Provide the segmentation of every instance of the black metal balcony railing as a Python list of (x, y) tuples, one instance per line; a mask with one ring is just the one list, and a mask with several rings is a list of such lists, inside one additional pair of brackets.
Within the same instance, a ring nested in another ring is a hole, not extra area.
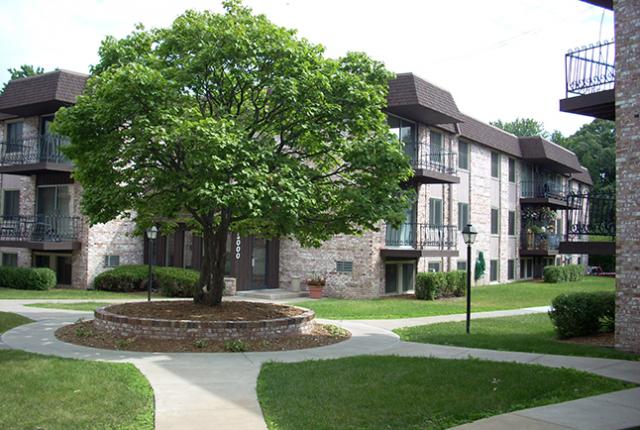
[(568, 198), (569, 205), (572, 209), (567, 213), (567, 239), (585, 236), (616, 237), (616, 199), (614, 193), (571, 193)]
[(74, 241), (79, 240), (83, 224), (79, 217), (44, 215), (35, 215), (33, 216), (0, 216), (0, 240), (4, 241), (33, 242), (55, 242)]
[(406, 223), (397, 228), (387, 225), (386, 232), (386, 245), (394, 247), (408, 247), (416, 249), (453, 250), (457, 249), (457, 227), (452, 225), (437, 225), (418, 223)]
[(521, 198), (552, 198), (560, 200), (567, 200), (567, 190), (565, 186), (551, 182), (535, 181), (521, 181)]
[(562, 236), (558, 234), (548, 233), (541, 233), (525, 232), (527, 231), (521, 233), (521, 250), (534, 251), (558, 251), (560, 242)]
[(451, 175), (455, 175), (457, 171), (456, 153), (450, 152), (432, 152), (420, 150), (413, 156), (411, 161), (414, 169), (423, 169)]
[(49, 134), (34, 137), (2, 142), (0, 145), (0, 166), (36, 164), (37, 163), (47, 162), (71, 165), (70, 160), (62, 153), (61, 148), (69, 142), (67, 137)]
[(615, 82), (615, 46), (614, 41), (603, 41), (588, 46), (582, 47), (569, 51), (565, 56), (566, 92), (567, 98), (573, 95), (583, 95), (606, 90), (613, 89)]

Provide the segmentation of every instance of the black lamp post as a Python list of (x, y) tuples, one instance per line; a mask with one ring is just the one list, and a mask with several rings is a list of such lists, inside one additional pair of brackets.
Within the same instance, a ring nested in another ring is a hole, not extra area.
[(152, 277), (153, 254), (154, 247), (153, 246), (154, 241), (157, 237), (158, 233), (158, 229), (155, 225), (146, 230), (146, 234), (148, 239), (149, 245), (148, 249), (149, 265), (148, 293), (148, 301), (151, 301)]
[(464, 241), (467, 246), (467, 278), (466, 295), (467, 299), (466, 316), (466, 333), (469, 334), (470, 332), (470, 325), (471, 303), (471, 273), (472, 261), (471, 246), (474, 242), (476, 238), (477, 234), (477, 230), (471, 224), (467, 224), (464, 228), (462, 232), (463, 237)]

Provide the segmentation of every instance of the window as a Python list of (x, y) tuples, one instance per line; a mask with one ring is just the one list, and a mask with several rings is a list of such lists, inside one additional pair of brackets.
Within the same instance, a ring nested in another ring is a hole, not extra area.
[(499, 234), (499, 210), (496, 208), (492, 208), (491, 211), (491, 234), (495, 235)]
[(2, 266), (18, 267), (17, 266), (17, 257), (18, 257), (16, 253), (2, 253)]
[(351, 261), (336, 261), (336, 271), (339, 273), (343, 273), (348, 274), (352, 273), (353, 269), (353, 262)]
[(414, 123), (392, 116), (388, 116), (388, 123), (391, 133), (395, 135), (404, 145), (405, 154), (410, 157), (411, 160), (415, 160), (417, 155), (416, 134), (416, 127)]
[(428, 265), (428, 272), (440, 272), (440, 262), (429, 262)]
[(458, 146), (458, 167), (462, 169), (469, 169), (469, 144), (459, 139)]
[(443, 225), (443, 208), (441, 199), (433, 198), (429, 198), (429, 224), (434, 225)]
[(457, 264), (457, 270), (466, 271), (467, 266), (467, 262), (465, 261), (458, 261)]
[(17, 190), (5, 190), (3, 194), (2, 210), (2, 214), (5, 219), (11, 219), (19, 215), (19, 206), (20, 192)]
[(105, 259), (104, 266), (107, 267), (118, 267), (119, 265), (119, 255), (105, 255)]
[(498, 281), (499, 275), (499, 264), (498, 260), (490, 260), (490, 282), (493, 282)]
[(166, 236), (165, 245), (165, 260), (164, 265), (172, 268), (175, 264), (175, 234), (173, 233)]
[(513, 236), (515, 236), (515, 211), (509, 211), (508, 228), (508, 235)]
[(533, 276), (533, 261), (532, 259), (528, 259), (527, 261), (526, 272), (526, 277), (528, 278), (532, 278)]
[(458, 203), (458, 227), (459, 231), (462, 231), (464, 227), (468, 224), (469, 224), (469, 204), (467, 203)]
[[(184, 233), (183, 248), (183, 268), (191, 269), (193, 265), (193, 233), (187, 229)], [(225, 267), (228, 260), (230, 261), (232, 257), (231, 253), (228, 251), (226, 255), (225, 263)], [(229, 242), (227, 239), (227, 244)]]
[(21, 149), (23, 133), (23, 122), (16, 122), (12, 123), (7, 123), (7, 133), (6, 137), (7, 145), (6, 152), (19, 152)]
[(578, 257), (577, 260), (577, 264), (580, 265), (582, 264), (582, 257)]
[(508, 270), (507, 279), (509, 280), (513, 280), (515, 277), (515, 260), (511, 259), (509, 259), (508, 262)]
[(560, 218), (556, 220), (556, 234), (560, 235), (561, 237), (563, 234), (563, 220), (564, 219)]
[(500, 156), (497, 152), (492, 152), (491, 155), (491, 176), (495, 178), (499, 177), (500, 170), (499, 166), (500, 160)]
[(509, 158), (508, 163), (508, 176), (509, 182), (515, 183), (516, 179), (516, 171), (515, 160), (511, 158)]
[(430, 133), (430, 158), (431, 162), (440, 165), (444, 165), (443, 143), (443, 139), (442, 134), (432, 131)]

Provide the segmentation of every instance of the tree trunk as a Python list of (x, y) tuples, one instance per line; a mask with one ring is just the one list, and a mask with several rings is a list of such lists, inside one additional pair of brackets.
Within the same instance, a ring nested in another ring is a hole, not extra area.
[(228, 216), (223, 215), (223, 220), (216, 228), (211, 224), (203, 225), (203, 238), (202, 242), (203, 250), (203, 257), (199, 280), (194, 292), (194, 303), (212, 306), (219, 305), (222, 301), (223, 292), (225, 285), (224, 280), (226, 256), (226, 244), (229, 228)]

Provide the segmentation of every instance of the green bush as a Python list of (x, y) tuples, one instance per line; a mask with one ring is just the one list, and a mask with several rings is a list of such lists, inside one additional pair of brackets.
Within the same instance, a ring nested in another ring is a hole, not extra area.
[(566, 265), (564, 266), (545, 266), (543, 270), (543, 276), (544, 282), (548, 283), (571, 282), (581, 280), (584, 275), (584, 267), (581, 265)]
[(563, 294), (556, 297), (552, 302), (551, 309), (549, 315), (558, 335), (559, 338), (566, 338), (591, 335), (601, 331), (610, 331), (615, 317), (615, 292), (603, 292), (589, 293), (582, 292), (578, 293)]
[(486, 265), (484, 257), (484, 252), (480, 251), (477, 259), (475, 265), (474, 277), (475, 281), (478, 281), (484, 274), (486, 269)]
[(466, 272), (462, 271), (454, 271), (450, 272), (422, 272), (417, 274), (415, 289), (415, 294), (417, 299), (426, 300), (433, 300), (446, 297), (461, 296), (465, 295), (466, 279)]
[[(118, 292), (129, 292), (142, 291), (146, 290), (149, 276), (147, 265), (125, 265), (104, 272), (97, 276), (94, 281), (94, 289)], [(169, 297), (192, 297), (194, 288), (199, 278), (199, 273), (193, 270), (171, 267), (153, 267), (153, 286), (159, 289), (162, 295)]]
[(34, 268), (12, 267), (0, 267), (0, 288), (9, 288), (25, 290), (47, 290), (56, 286), (57, 282), (55, 272), (48, 268)]

